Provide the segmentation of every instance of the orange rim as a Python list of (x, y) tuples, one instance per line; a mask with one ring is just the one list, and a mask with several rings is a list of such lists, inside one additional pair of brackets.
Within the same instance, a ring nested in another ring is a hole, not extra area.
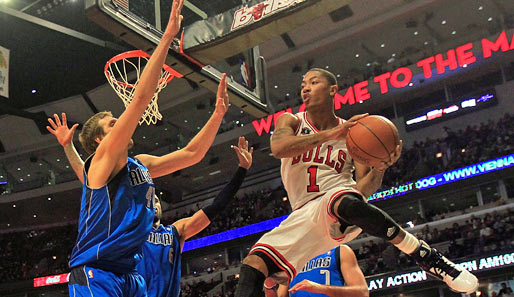
[[(151, 58), (149, 54), (141, 50), (131, 50), (133, 51), (128, 51), (117, 55), (108, 60), (104, 67), (104, 71), (109, 80), (112, 78), (108, 75), (108, 70), (110, 65), (117, 62), (125, 59), (142, 57)], [(167, 83), (175, 77), (183, 78), (183, 75), (175, 70), (169, 66), (163, 63), (163, 70), (171, 74), (165, 81)], [(134, 86), (133, 84), (129, 84), (118, 81), (114, 82), (121, 86), (133, 88)], [(165, 83), (164, 81), (160, 81), (159, 84)]]

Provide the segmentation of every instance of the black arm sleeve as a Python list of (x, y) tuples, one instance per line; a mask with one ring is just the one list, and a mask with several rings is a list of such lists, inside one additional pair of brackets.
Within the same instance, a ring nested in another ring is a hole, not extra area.
[(231, 200), (235, 195), (239, 189), (246, 175), (247, 170), (245, 168), (239, 167), (229, 183), (223, 188), (215, 198), (211, 204), (203, 208), (204, 212), (211, 221), (217, 215), (228, 205), (229, 205)]

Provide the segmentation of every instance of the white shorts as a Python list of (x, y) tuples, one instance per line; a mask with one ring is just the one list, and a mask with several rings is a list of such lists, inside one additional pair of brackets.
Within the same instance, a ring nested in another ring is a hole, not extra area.
[(338, 220), (331, 210), (336, 198), (343, 193), (351, 192), (363, 195), (353, 188), (338, 187), (329, 191), (322, 196), (311, 201), (300, 208), (292, 212), (287, 219), (283, 221), (280, 225), (262, 236), (258, 242), (252, 248), (249, 254), (256, 252), (265, 253), (283, 272), (272, 276), (282, 282), (287, 279), (292, 280), (295, 276), (309, 260), (343, 243), (351, 241), (361, 233), (361, 228), (354, 226), (350, 226), (345, 229), (343, 234), (340, 229), (340, 224)]

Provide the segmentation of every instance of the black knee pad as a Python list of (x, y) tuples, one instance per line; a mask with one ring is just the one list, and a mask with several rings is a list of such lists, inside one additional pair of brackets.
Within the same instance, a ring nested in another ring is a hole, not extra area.
[(350, 193), (346, 193), (335, 199), (340, 199), (340, 203), (337, 209), (331, 209), (342, 222), (360, 227), (363, 231), (371, 235), (390, 240), (397, 236), (400, 230), (400, 226), (386, 213), (382, 210), (370, 204), (363, 201), (363, 199), (356, 194)]
[(256, 269), (248, 265), (242, 264), (240, 271), (240, 276), (237, 287), (235, 293), (235, 297), (264, 297), (265, 295), (263, 289), (264, 282), (266, 277), (263, 273)]

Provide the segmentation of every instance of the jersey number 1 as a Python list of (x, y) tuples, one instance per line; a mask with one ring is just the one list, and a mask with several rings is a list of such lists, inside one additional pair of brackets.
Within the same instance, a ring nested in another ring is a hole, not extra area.
[(315, 165), (308, 167), (309, 183), (307, 187), (307, 192), (319, 192), (319, 187), (317, 184), (317, 172), (318, 166), (313, 166)]

